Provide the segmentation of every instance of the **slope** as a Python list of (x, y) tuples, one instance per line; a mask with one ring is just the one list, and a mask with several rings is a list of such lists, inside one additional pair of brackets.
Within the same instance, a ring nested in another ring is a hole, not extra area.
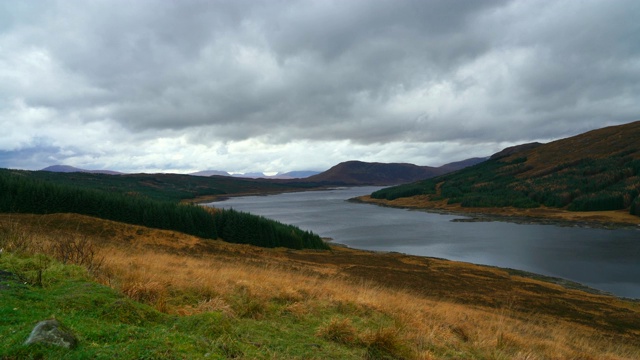
[(257, 179), (236, 178), (229, 176), (196, 176), (181, 174), (124, 174), (116, 176), (97, 173), (73, 172), (27, 171), (26, 170), (0, 169), (0, 174), (9, 174), (35, 180), (57, 184), (138, 196), (143, 196), (154, 200), (171, 201), (203, 201), (208, 198), (233, 194), (260, 194), (290, 191), (301, 191), (320, 186), (312, 182)]
[(573, 211), (604, 211), (625, 210), (634, 215), (640, 214), (640, 142), (640, 121), (627, 124), (605, 128), (538, 146), (531, 146), (500, 153), (485, 162), (454, 173), (415, 183), (380, 190), (371, 195), (371, 199), (388, 201), (413, 198), (415, 206), (433, 207), (437, 201), (439, 207), (443, 207), (442, 201), (449, 206), (458, 206), (464, 208), (502, 208), (509, 207), (522, 209), (543, 207)]
[[(5, 346), (0, 350), (0, 358), (112, 358), (117, 355), (127, 358), (241, 358), (446, 359), (547, 358), (623, 359), (640, 357), (640, 312), (636, 303), (609, 296), (564, 288), (545, 279), (510, 270), (392, 253), (376, 253), (336, 247), (330, 252), (267, 249), (201, 239), (174, 232), (141, 227), (72, 214), (30, 215), (0, 215), (0, 246), (6, 250), (0, 259), (0, 269), (19, 275), (25, 282), (18, 291), (5, 291), (0, 285), (0, 312), (5, 320), (0, 326)], [(81, 335), (80, 347), (69, 351), (25, 347), (21, 344), (35, 322), (51, 314)], [(78, 276), (78, 268), (66, 269), (57, 260), (28, 253), (42, 251), (54, 258), (71, 262), (74, 246), (92, 254), (91, 278)]]

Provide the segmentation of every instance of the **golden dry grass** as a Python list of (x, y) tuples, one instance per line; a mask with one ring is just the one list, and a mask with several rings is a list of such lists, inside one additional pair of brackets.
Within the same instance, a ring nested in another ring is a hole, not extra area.
[[(468, 357), (494, 359), (640, 359), (640, 311), (638, 304), (611, 297), (584, 293), (533, 279), (511, 275), (504, 270), (461, 263), (395, 254), (379, 254), (337, 247), (330, 252), (265, 249), (206, 240), (168, 231), (153, 230), (75, 215), (64, 214), (43, 216), (23, 215), (0, 216), (0, 225), (37, 233), (38, 249), (48, 249), (47, 242), (60, 241), (60, 236), (90, 236), (104, 260), (96, 274), (98, 280), (139, 301), (154, 305), (159, 311), (185, 316), (202, 312), (219, 311), (230, 317), (259, 319), (272, 316), (273, 303), (283, 305), (287, 314), (302, 318), (318, 316), (342, 309), (328, 322), (317, 327), (317, 336), (368, 347), (374, 359), (376, 350), (418, 359), (451, 359)], [(393, 320), (382, 326), (358, 330), (349, 317), (350, 313), (380, 314)]]

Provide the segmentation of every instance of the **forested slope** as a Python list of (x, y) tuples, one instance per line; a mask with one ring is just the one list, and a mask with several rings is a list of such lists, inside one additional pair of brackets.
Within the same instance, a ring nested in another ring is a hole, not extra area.
[(390, 200), (427, 194), (429, 200), (445, 200), (450, 204), (459, 204), (464, 207), (506, 207), (527, 208), (543, 206), (579, 211), (613, 210), (628, 209), (631, 214), (640, 215), (640, 140), (640, 122), (604, 128), (503, 156), (493, 157), (487, 161), (454, 173), (410, 184), (383, 189), (372, 194), (372, 198)]
[(205, 196), (215, 196), (242, 193), (270, 193), (295, 190), (303, 190), (320, 186), (320, 184), (306, 181), (288, 180), (290, 181), (275, 180), (235, 178), (228, 176), (212, 176), (208, 177), (179, 174), (126, 174), (116, 175), (82, 172), (72, 172), (64, 173), (58, 172), (11, 170), (12, 173), (28, 178), (64, 185), (113, 192), (141, 195), (153, 199), (171, 201), (190, 200)]
[(303, 231), (294, 226), (286, 225), (260, 217), (231, 210), (223, 211), (216, 211), (195, 205), (181, 204), (175, 201), (159, 201), (134, 193), (109, 192), (45, 181), (25, 176), (23, 172), (7, 170), (0, 170), (0, 212), (44, 214), (59, 213), (75, 213), (132, 224), (147, 226), (152, 228), (174, 230), (204, 238), (214, 239), (221, 238), (227, 241), (270, 247), (309, 248), (325, 249), (329, 247), (317, 235)]

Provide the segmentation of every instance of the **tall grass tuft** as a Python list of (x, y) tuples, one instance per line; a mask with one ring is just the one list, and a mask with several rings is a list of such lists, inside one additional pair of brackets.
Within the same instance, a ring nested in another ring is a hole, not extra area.
[(363, 336), (363, 342), (366, 347), (366, 359), (376, 360), (381, 359), (409, 359), (414, 357), (409, 350), (408, 345), (401, 335), (399, 329), (392, 327), (382, 327), (370, 331)]
[(317, 336), (321, 337), (327, 340), (343, 344), (355, 344), (358, 340), (357, 331), (353, 325), (351, 319), (334, 317), (330, 319), (328, 323), (321, 325), (316, 332)]

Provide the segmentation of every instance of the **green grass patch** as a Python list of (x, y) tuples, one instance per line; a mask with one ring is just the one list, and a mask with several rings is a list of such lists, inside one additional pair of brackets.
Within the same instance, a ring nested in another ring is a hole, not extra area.
[[(389, 358), (402, 347), (394, 342), (393, 320), (381, 313), (343, 304), (320, 304), (311, 312), (300, 315), (289, 312), (289, 302), (254, 299), (250, 294), (240, 294), (238, 300), (246, 306), (247, 312), (232, 318), (220, 312), (211, 312), (188, 316), (175, 316), (162, 313), (149, 306), (134, 301), (108, 287), (92, 281), (84, 268), (73, 265), (64, 265), (42, 255), (23, 255), (6, 252), (0, 256), (0, 321), (0, 359), (222, 359), (238, 358), (257, 359), (285, 358), (290, 359), (336, 359)], [(79, 345), (71, 350), (42, 345), (23, 345), (29, 334), (37, 322), (55, 317), (78, 337)], [(329, 335), (341, 321), (345, 324), (351, 340)]]

